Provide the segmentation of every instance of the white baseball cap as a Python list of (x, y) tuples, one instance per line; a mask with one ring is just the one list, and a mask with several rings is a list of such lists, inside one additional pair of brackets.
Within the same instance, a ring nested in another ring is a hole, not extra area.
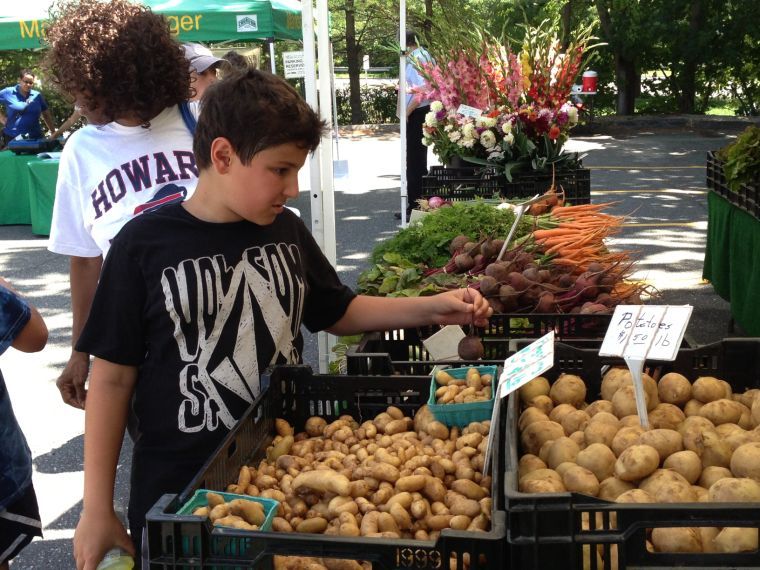
[(194, 71), (199, 74), (203, 73), (210, 67), (223, 61), (223, 59), (217, 57), (206, 47), (197, 43), (183, 43), (182, 46), (185, 52), (185, 56), (189, 63), (190, 71)]

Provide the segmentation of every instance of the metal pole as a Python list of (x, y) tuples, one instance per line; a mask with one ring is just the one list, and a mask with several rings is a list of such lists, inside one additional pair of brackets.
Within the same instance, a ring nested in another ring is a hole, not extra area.
[(276, 57), (275, 50), (274, 39), (268, 41), (269, 46), (270, 58), (271, 72), (276, 75)]
[(400, 27), (399, 83), (400, 145), (400, 164), (401, 168), (400, 177), (400, 189), (401, 207), (402, 227), (406, 227), (406, 213), (408, 200), (406, 171), (407, 149), (406, 141), (407, 125), (406, 79), (405, 69), (406, 65), (406, 0), (400, 0), (400, 11), (399, 15)]

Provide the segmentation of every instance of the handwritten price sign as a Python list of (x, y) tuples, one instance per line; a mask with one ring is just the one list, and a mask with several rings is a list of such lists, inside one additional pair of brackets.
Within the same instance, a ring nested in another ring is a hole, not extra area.
[(603, 356), (619, 356), (631, 358), (646, 358), (665, 361), (674, 360), (683, 338), (693, 307), (688, 305), (678, 306), (669, 306), (621, 305), (617, 306), (599, 352)]

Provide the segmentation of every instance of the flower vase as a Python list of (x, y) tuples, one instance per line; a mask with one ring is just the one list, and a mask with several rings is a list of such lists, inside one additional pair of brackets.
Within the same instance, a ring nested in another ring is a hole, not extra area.
[(460, 155), (454, 155), (450, 157), (449, 161), (443, 165), (447, 168), (452, 168), (457, 169), (466, 167), (472, 165), (464, 160)]

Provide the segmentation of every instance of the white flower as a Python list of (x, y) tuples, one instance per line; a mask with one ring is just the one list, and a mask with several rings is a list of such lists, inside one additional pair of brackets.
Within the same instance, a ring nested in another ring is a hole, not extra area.
[(496, 117), (492, 117), (484, 116), (483, 119), (483, 125), (488, 128), (492, 128), (496, 126), (497, 122), (497, 118)]
[(468, 148), (472, 148), (476, 142), (475, 139), (471, 138), (464, 138), (457, 142), (458, 145), (462, 147)]
[(485, 130), (480, 136), (480, 141), (481, 145), (487, 149), (490, 149), (494, 147), (496, 143), (496, 138), (493, 132), (489, 130)]
[(422, 144), (425, 146), (431, 146), (433, 143), (432, 139), (431, 139), (427, 137), (423, 137), (422, 140)]
[(514, 135), (510, 132), (505, 135), (504, 140), (507, 144), (511, 146), (514, 142)]
[(432, 112), (436, 113), (442, 110), (443, 110), (443, 106), (442, 102), (438, 101), (433, 101), (430, 106)]
[(502, 125), (502, 129), (504, 133), (505, 134), (510, 134), (512, 130), (512, 123), (511, 121), (507, 121)]
[(504, 159), (504, 153), (498, 150), (494, 150), (490, 152), (488, 156), (488, 160), (500, 160)]
[(474, 139), (476, 135), (475, 126), (471, 123), (466, 123), (462, 128), (462, 132), (465, 138), (470, 139)]
[(454, 130), (448, 133), (448, 137), (451, 142), (457, 142), (461, 137), (461, 133), (458, 131)]
[(568, 118), (570, 123), (575, 125), (578, 121), (579, 116), (578, 115), (578, 109), (574, 106), (570, 106), (567, 110)]
[(453, 127), (454, 126), (450, 124), (446, 124), (444, 128), (444, 132), (448, 132), (452, 131)]
[(432, 127), (436, 125), (437, 124), (436, 115), (435, 113), (431, 111), (426, 114), (425, 119), (425, 124)]

